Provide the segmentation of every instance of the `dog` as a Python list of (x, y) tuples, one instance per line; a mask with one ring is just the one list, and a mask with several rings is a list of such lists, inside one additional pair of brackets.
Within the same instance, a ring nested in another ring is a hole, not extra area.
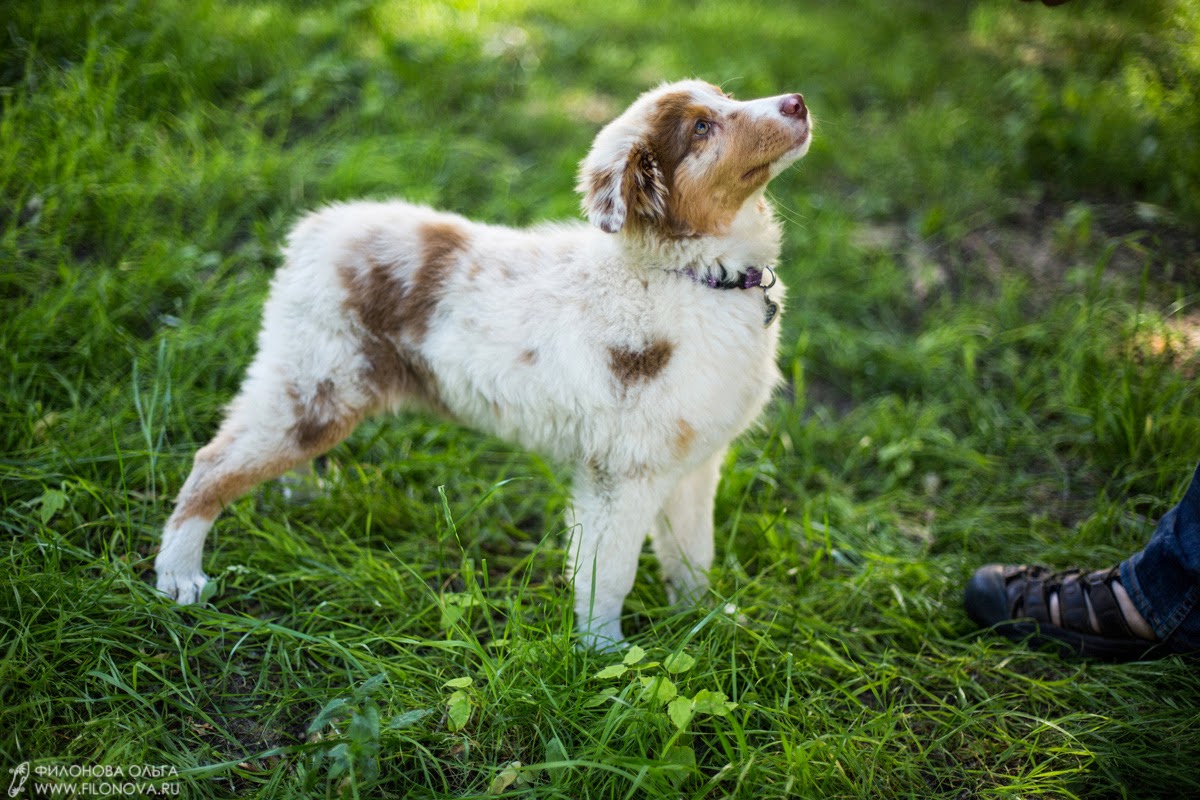
[(266, 300), (256, 356), (214, 439), (199, 451), (165, 528), (155, 566), (159, 590), (180, 603), (196, 603), (206, 582), (201, 559), (206, 534), (222, 508), (252, 488), (334, 447), (370, 414), (421, 407), (574, 466), (568, 569), (575, 593), (575, 628), (583, 647), (610, 648), (623, 640), (619, 613), (632, 586), (641, 547), (649, 532), (672, 602), (694, 601), (705, 596), (713, 554), (714, 498), (723, 456), (731, 441), (758, 418), (780, 379), (776, 358), (783, 287), (773, 281), (782, 232), (764, 195), (767, 183), (808, 152), (812, 121), (799, 93), (740, 102), (709, 83), (691, 79), (650, 89), (598, 133), (577, 180), (586, 222), (545, 224), (526, 229), (493, 226), (401, 201), (339, 203), (308, 214), (293, 228)]

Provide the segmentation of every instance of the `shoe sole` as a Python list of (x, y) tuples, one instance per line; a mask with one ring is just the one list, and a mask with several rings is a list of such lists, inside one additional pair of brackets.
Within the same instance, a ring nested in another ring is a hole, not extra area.
[(1160, 659), (1178, 653), (1169, 643), (1138, 640), (1115, 640), (1111, 638), (1076, 632), (1049, 625), (1042, 625), (1033, 620), (1021, 620), (994, 624), (991, 629), (1013, 641), (1026, 642), (1037, 647), (1047, 646), (1066, 654), (1108, 661), (1123, 662)]

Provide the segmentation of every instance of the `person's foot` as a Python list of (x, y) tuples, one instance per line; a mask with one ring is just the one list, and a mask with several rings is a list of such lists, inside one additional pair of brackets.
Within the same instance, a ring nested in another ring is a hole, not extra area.
[(964, 603), (969, 617), (980, 626), (989, 627), (1015, 641), (1029, 640), (1036, 644), (1050, 643), (1077, 655), (1116, 661), (1130, 661), (1167, 656), (1173, 649), (1158, 640), (1152, 628), (1135, 607), (1121, 583), (1117, 567), (1085, 574), (1077, 569), (1054, 572), (1044, 567), (991, 564), (977, 569), (965, 588)]

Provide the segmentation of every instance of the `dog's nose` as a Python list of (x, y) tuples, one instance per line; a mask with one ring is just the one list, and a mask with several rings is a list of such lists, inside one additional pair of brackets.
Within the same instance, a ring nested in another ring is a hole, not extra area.
[(802, 95), (797, 93), (788, 96), (783, 99), (780, 106), (781, 113), (786, 116), (793, 116), (802, 120), (807, 117), (807, 109)]

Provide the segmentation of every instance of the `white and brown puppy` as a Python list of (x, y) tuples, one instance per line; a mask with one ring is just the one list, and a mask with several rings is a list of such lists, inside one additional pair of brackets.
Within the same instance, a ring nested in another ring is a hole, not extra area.
[(215, 438), (198, 453), (166, 527), (156, 563), (158, 589), (182, 603), (196, 602), (205, 583), (201, 557), (207, 532), (223, 507), (251, 488), (335, 446), (369, 415), (413, 406), (429, 409), (576, 466), (569, 555), (578, 630), (584, 645), (604, 646), (621, 640), (620, 608), (634, 580), (640, 547), (649, 532), (673, 600), (703, 595), (713, 554), (713, 500), (724, 450), (759, 415), (777, 382), (775, 313), (783, 288), (776, 285), (769, 300), (759, 282), (780, 254), (780, 229), (763, 195), (767, 182), (806, 153), (812, 136), (808, 111), (798, 93), (742, 102), (703, 81), (683, 81), (649, 91), (599, 133), (581, 168), (578, 188), (591, 224), (546, 225), (523, 230), (487, 225), (401, 201), (335, 204), (302, 218), (287, 240), (286, 262), (273, 279), (254, 361)]

